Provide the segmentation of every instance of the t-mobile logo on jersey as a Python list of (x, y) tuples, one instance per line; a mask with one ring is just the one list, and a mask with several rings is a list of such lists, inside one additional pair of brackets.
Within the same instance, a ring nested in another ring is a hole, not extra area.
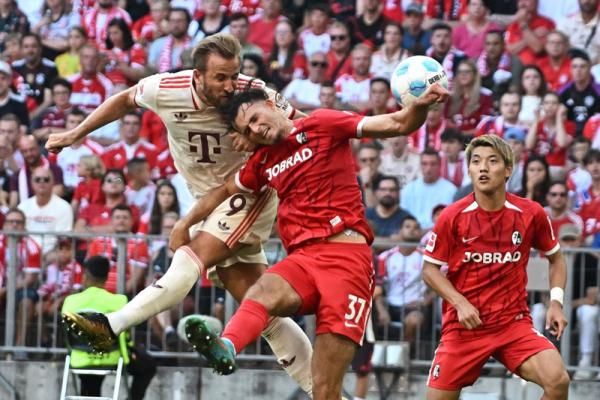
[(217, 163), (210, 158), (210, 153), (209, 138), (211, 138), (217, 145), (212, 147), (212, 153), (216, 155), (217, 154), (221, 154), (220, 139), (220, 135), (216, 133), (199, 132), (195, 131), (189, 131), (188, 134), (188, 138), (191, 144), (195, 137), (199, 137), (200, 147), (196, 145), (190, 145), (190, 152), (198, 154), (201, 157), (195, 162), (200, 163)]
[(305, 162), (312, 157), (313, 153), (310, 148), (304, 148), (299, 150), (292, 156), (291, 156), (270, 168), (266, 169), (266, 172), (268, 176), (267, 179), (270, 181), (275, 177), (292, 167), (299, 163)]

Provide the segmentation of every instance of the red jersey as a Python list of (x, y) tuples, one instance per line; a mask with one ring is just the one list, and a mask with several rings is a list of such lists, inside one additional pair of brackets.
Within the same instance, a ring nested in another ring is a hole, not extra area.
[(249, 18), (250, 25), (249, 30), (249, 34), (247, 38), (247, 41), (261, 48), (264, 54), (267, 55), (271, 52), (274, 42), (274, 34), (276, 25), (281, 21), (287, 19), (281, 15), (269, 22), (265, 21), (263, 16), (256, 14)]
[(465, 115), (467, 103), (467, 100), (462, 100), (460, 108), (456, 114), (450, 115), (451, 101), (446, 103), (446, 117), (452, 121), (457, 128), (464, 131), (477, 129), (476, 128), (483, 117), (493, 115), (494, 111), (492, 93), (489, 89), (481, 87), (480, 91), (479, 108), (470, 113), (469, 115)]
[(580, 232), (583, 232), (584, 227), (582, 218), (574, 212), (568, 209), (561, 215), (556, 218), (552, 218), (551, 213), (550, 207), (545, 207), (544, 209), (550, 220), (552, 227), (553, 231), (557, 234), (559, 233), (560, 229), (563, 225), (570, 224), (576, 225)]
[(76, 187), (73, 196), (73, 200), (77, 200), (79, 203), (79, 210), (87, 207), (91, 204), (103, 204), (105, 201), (104, 195), (101, 189), (102, 183), (100, 179), (93, 179), (89, 182), (81, 181)]
[(152, 179), (155, 180), (169, 178), (173, 175), (177, 173), (174, 163), (173, 159), (168, 148), (157, 155), (155, 165), (151, 172)]
[(76, 106), (83, 109), (87, 112), (91, 112), (106, 100), (113, 93), (113, 84), (104, 75), (99, 73), (91, 79), (86, 79), (79, 73), (68, 78), (72, 85), (72, 93), (70, 99), (71, 106)]
[(600, 194), (595, 194), (590, 186), (589, 189), (577, 193), (577, 197), (575, 203), (575, 208), (577, 212), (582, 219), (584, 224), (584, 236), (594, 235), (600, 231)]
[[(479, 311), (484, 328), (497, 327), (520, 318), (530, 318), (527, 303), (527, 294), (526, 290), (527, 278), (526, 268), (531, 248), (534, 247), (547, 255), (555, 253), (560, 247), (551, 226), (550, 221), (542, 207), (536, 202), (507, 193), (504, 206), (500, 211), (488, 212), (480, 208), (472, 194), (445, 208), (440, 215), (425, 249), (424, 260), (439, 265), (448, 264), (447, 277), (456, 289)], [(442, 335), (454, 330), (466, 329), (459, 323), (456, 310), (444, 300)]]
[(569, 57), (565, 57), (562, 63), (558, 68), (554, 68), (551, 63), (549, 56), (546, 56), (537, 63), (542, 72), (546, 80), (548, 86), (551, 91), (557, 91), (571, 80), (571, 61)]
[[(536, 146), (533, 152), (538, 155), (545, 157), (549, 166), (555, 166), (564, 167), (567, 160), (567, 148), (559, 146), (556, 141), (556, 132), (550, 132), (543, 121), (538, 121), (536, 137), (537, 139)], [(568, 120), (563, 123), (567, 134), (573, 137), (575, 136), (576, 128), (576, 124), (573, 122)]]
[(62, 268), (55, 263), (48, 265), (45, 272), (46, 274), (46, 280), (43, 285), (38, 288), (38, 294), (43, 300), (53, 294), (60, 296), (65, 296), (75, 291), (81, 290), (82, 286), (83, 268), (78, 262), (73, 261)]
[[(536, 14), (532, 16), (531, 20), (528, 24), (528, 28), (535, 33), (538, 38), (545, 44), (547, 33), (555, 28), (555, 23), (551, 20), (545, 17)], [(508, 26), (506, 31), (505, 40), (506, 44), (512, 44), (520, 42), (523, 38), (523, 33), (519, 22), (515, 21)], [(526, 46), (517, 54), (524, 65), (531, 64), (537, 64), (544, 53), (537, 54), (528, 46)]]
[(109, 10), (104, 10), (101, 11), (99, 6), (95, 7), (84, 12), (82, 20), (82, 24), (88, 35), (88, 39), (94, 41), (100, 49), (105, 48), (105, 41), (107, 37), (108, 27), (109, 23), (114, 19), (123, 19), (129, 27), (131, 27), (132, 21), (128, 12), (120, 7), (114, 6)]
[(58, 108), (57, 106), (50, 106), (41, 116), (40, 127), (48, 127), (65, 128), (66, 122), (66, 114), (71, 111), (72, 108), (70, 106), (65, 109)]
[(157, 114), (150, 110), (147, 110), (143, 112), (141, 124), (140, 137), (155, 145), (158, 151), (161, 151), (168, 148), (167, 130), (163, 122)]
[(504, 137), (504, 133), (508, 128), (514, 127), (519, 129), (526, 133), (528, 129), (526, 126), (520, 125), (511, 124), (505, 121), (504, 117), (500, 115), (501, 116), (489, 116), (482, 118), (480, 122), (475, 129), (475, 136), (480, 136), (486, 134), (494, 134), (502, 138)]
[[(41, 247), (30, 237), (25, 235), (18, 243), (17, 254), (18, 274), (27, 273), (39, 273), (41, 270)], [(8, 237), (4, 235), (0, 235), (0, 287), (5, 287), (6, 285), (8, 262)]]
[[(117, 244), (115, 240), (111, 238), (97, 238), (91, 244), (88, 251), (87, 257), (98, 255), (104, 256), (110, 260), (110, 267), (108, 276), (105, 285), (105, 289), (110, 292), (116, 293), (118, 276), (117, 273)], [(126, 270), (126, 278), (128, 280), (133, 268), (147, 268), (150, 258), (148, 248), (146, 242), (140, 239), (131, 238), (127, 240), (127, 258), (128, 262)]]
[(416, 131), (409, 136), (409, 143), (411, 147), (419, 152), (423, 152), (427, 147), (440, 151), (441, 149), (441, 135), (446, 128), (450, 126), (446, 119), (442, 119), (442, 122), (436, 127), (432, 127), (425, 123)]
[(322, 239), (349, 229), (359, 232), (371, 243), (373, 239), (373, 234), (366, 220), (360, 190), (352, 168), (353, 158), (349, 139), (361, 137), (361, 128), (363, 117), (353, 113), (330, 110), (316, 110), (307, 118), (295, 120), (292, 133), (279, 144), (263, 147), (256, 151), (236, 175), (236, 184), (243, 190), (251, 192), (259, 192), (269, 186), (276, 189), (280, 202), (278, 210), (278, 229), (283, 243), (288, 251), (312, 239)]
[(404, 16), (402, 8), (402, 0), (385, 0), (383, 8), (383, 14), (386, 19), (399, 23), (402, 23)]
[(102, 157), (104, 165), (108, 169), (125, 169), (128, 161), (134, 158), (142, 158), (147, 160), (151, 169), (154, 168), (156, 161), (156, 147), (152, 144), (143, 140), (139, 140), (136, 144), (129, 146), (123, 141), (114, 144), (109, 147)]
[(117, 63), (123, 63), (130, 67), (137, 68), (143, 68), (147, 63), (147, 55), (145, 49), (140, 44), (136, 43), (128, 50), (124, 50), (114, 47), (111, 49), (104, 52), (108, 59), (108, 63), (105, 67), (104, 74), (114, 85), (119, 84), (125, 84), (131, 86), (136, 82), (129, 81), (123, 73), (116, 68)]
[[(84, 219), (87, 225), (92, 226), (103, 226), (111, 224), (111, 208), (107, 207), (104, 203), (98, 204), (91, 203), (86, 207), (80, 207), (78, 212), (77, 219)], [(137, 231), (140, 219), (140, 211), (135, 205), (129, 205), (132, 211), (134, 225), (132, 231), (136, 232)], [(124, 197), (122, 204), (127, 204)]]
[(588, 119), (584, 126), (583, 132), (583, 136), (590, 140), (592, 148), (600, 148), (600, 114), (595, 114)]
[(454, 21), (459, 21), (460, 17), (467, 12), (467, 0), (422, 0), (420, 2), (425, 4), (425, 15), (430, 18)]

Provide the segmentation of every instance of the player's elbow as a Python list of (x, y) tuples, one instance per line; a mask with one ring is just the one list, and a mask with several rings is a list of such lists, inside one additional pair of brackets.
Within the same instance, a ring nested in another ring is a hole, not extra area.
[(430, 288), (431, 286), (432, 280), (432, 276), (436, 267), (435, 267), (430, 264), (426, 263), (423, 265), (422, 274), (422, 279)]

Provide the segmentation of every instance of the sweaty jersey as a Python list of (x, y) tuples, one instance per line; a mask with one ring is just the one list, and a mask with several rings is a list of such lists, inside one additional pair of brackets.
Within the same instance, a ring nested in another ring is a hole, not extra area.
[(268, 186), (276, 190), (279, 198), (278, 217), (278, 228), (283, 243), (288, 251), (311, 239), (322, 239), (349, 229), (361, 233), (369, 243), (373, 241), (373, 234), (366, 220), (360, 191), (353, 168), (354, 162), (349, 139), (360, 137), (363, 117), (352, 113), (329, 110), (316, 110), (308, 117), (294, 121), (294, 126), (290, 135), (278, 144), (263, 147), (256, 151), (236, 175), (236, 184), (240, 189), (250, 192), (260, 192)]
[[(521, 318), (529, 318), (526, 287), (527, 281), (526, 268), (532, 246), (549, 256), (559, 250), (558, 241), (552, 229), (550, 221), (543, 209), (538, 203), (507, 193), (504, 206), (500, 211), (489, 212), (479, 208), (473, 193), (443, 210), (435, 226), (425, 249), (424, 260), (439, 265), (448, 264), (447, 277), (453, 285), (479, 312), (484, 327), (496, 327)], [(443, 322), (442, 333), (465, 328), (460, 325), (455, 308), (443, 301)]]
[[(142, 79), (136, 86), (135, 101), (138, 106), (151, 110), (159, 116), (167, 128), (169, 145), (176, 169), (181, 173), (193, 195), (198, 198), (220, 185), (243, 165), (247, 158), (247, 154), (236, 152), (233, 148), (232, 141), (229, 136), (230, 128), (222, 119), (216, 108), (201, 101), (194, 87), (192, 70), (185, 70), (177, 73), (166, 73), (158, 74)], [(238, 83), (238, 91), (249, 87), (265, 89), (269, 96), (286, 117), (293, 118), (294, 110), (284, 98), (274, 91), (265, 87), (264, 82), (239, 74)]]

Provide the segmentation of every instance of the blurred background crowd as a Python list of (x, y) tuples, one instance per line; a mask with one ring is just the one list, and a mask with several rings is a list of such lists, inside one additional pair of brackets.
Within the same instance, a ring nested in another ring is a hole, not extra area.
[[(557, 236), (565, 246), (600, 247), (600, 0), (343, 0), (339, 1), (271, 0), (0, 0), (0, 225), (6, 230), (26, 230), (50, 234), (25, 236), (19, 243), (18, 306), (28, 318), (18, 318), (16, 345), (27, 343), (26, 324), (37, 315), (52, 315), (65, 296), (81, 288), (82, 260), (100, 254), (117, 261), (117, 243), (101, 233), (132, 233), (167, 235), (177, 220), (194, 203), (169, 154), (165, 126), (151, 110), (130, 113), (56, 155), (46, 153), (43, 146), (49, 134), (73, 128), (106, 99), (152, 74), (191, 68), (191, 50), (200, 39), (217, 32), (230, 32), (242, 43), (242, 73), (260, 79), (284, 94), (294, 107), (308, 113), (317, 108), (349, 109), (364, 115), (378, 115), (399, 109), (390, 92), (390, 77), (399, 62), (412, 55), (427, 55), (441, 62), (450, 80), (451, 97), (447, 104), (430, 110), (425, 125), (409, 136), (385, 140), (355, 141), (356, 174), (363, 192), (369, 218), (377, 237), (413, 244), (378, 249), (378, 286), (374, 320), (378, 336), (397, 337), (412, 341), (431, 326), (433, 297), (420, 280), (421, 256), (418, 243), (425, 240), (442, 208), (472, 191), (463, 155), (464, 146), (475, 136), (493, 132), (511, 143), (516, 161), (507, 189), (544, 205)], [(576, 269), (583, 278), (573, 282), (579, 327), (588, 322), (579, 341), (579, 363), (584, 366), (592, 364), (598, 335), (598, 266), (594, 254), (577, 255)], [(171, 254), (163, 240), (147, 240), (142, 236), (128, 240), (127, 294), (131, 296), (166, 270)], [(203, 312), (223, 316), (223, 294), (204, 280), (200, 283)], [(169, 312), (157, 317), (155, 333), (164, 347), (177, 341)], [(0, 299), (6, 295), (7, 237), (0, 235)], [(95, 238), (75, 241), (60, 236), (60, 232), (93, 233)], [(544, 298), (534, 306), (534, 318), (543, 325)], [(116, 291), (116, 268), (110, 269), (106, 289)]]

